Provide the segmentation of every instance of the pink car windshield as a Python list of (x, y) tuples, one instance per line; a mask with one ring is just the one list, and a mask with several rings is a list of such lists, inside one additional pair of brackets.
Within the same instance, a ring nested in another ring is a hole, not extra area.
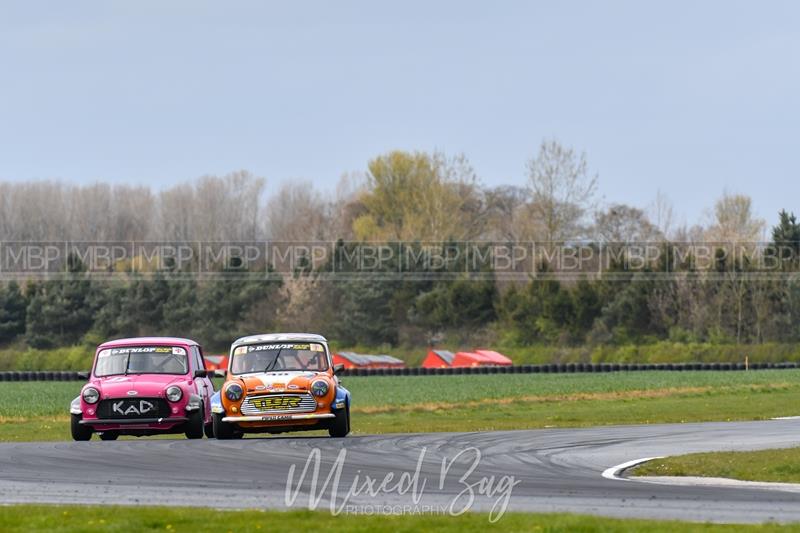
[(139, 374), (175, 374), (180, 375), (188, 373), (188, 363), (186, 351), (183, 347), (159, 346), (135, 346), (104, 349), (98, 354), (94, 372), (95, 376), (99, 377), (116, 375)]
[(287, 371), (310, 371), (317, 372), (327, 370), (328, 366), (327, 356), (323, 345), (316, 343), (291, 343), (287, 344), (266, 344), (237, 346), (234, 350), (231, 370), (233, 374), (240, 374), (256, 372)]

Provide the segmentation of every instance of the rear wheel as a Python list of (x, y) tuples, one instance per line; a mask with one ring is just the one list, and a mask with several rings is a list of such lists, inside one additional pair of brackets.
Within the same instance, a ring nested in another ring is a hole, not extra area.
[(212, 417), (213, 419), (213, 429), (214, 437), (220, 440), (224, 440), (237, 438), (241, 438), (242, 434), (236, 431), (232, 424), (222, 421), (223, 415), (222, 413), (214, 413)]
[(341, 438), (346, 436), (350, 432), (349, 411), (349, 405), (335, 413), (335, 418), (329, 430), (329, 436), (336, 438)]
[(202, 404), (201, 404), (199, 409), (192, 411), (189, 416), (189, 420), (187, 422), (185, 434), (186, 438), (191, 439), (202, 439), (204, 432), (204, 425), (203, 416), (204, 412)]
[(119, 433), (115, 431), (105, 431), (99, 434), (99, 438), (103, 441), (112, 441), (117, 440), (118, 436), (119, 438)]
[(81, 415), (71, 414), (71, 432), (72, 438), (76, 441), (90, 441), (93, 432), (90, 427), (84, 426), (80, 424), (81, 419), (82, 419)]
[(204, 433), (207, 438), (213, 438), (214, 436), (213, 423), (213, 418), (209, 423), (204, 425)]

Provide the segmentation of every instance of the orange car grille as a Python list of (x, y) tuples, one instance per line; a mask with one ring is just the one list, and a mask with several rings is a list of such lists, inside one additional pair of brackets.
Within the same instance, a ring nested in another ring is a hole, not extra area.
[(244, 415), (257, 415), (265, 413), (303, 413), (315, 411), (317, 406), (315, 399), (311, 394), (276, 394), (252, 396), (247, 396), (241, 406), (241, 413)]

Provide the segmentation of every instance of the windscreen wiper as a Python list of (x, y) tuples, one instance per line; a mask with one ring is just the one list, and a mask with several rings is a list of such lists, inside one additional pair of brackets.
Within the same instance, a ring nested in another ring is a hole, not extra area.
[(264, 371), (264, 373), (266, 373), (272, 370), (272, 369), (276, 364), (281, 352), (282, 352), (283, 348), (280, 348), (277, 352), (274, 359), (267, 366)]

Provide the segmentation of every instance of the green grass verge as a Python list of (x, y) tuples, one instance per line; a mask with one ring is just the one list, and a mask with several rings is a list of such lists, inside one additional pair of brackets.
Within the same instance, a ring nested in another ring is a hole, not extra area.
[[(346, 377), (343, 381), (353, 394), (353, 430), (357, 434), (434, 431), (468, 431), (649, 423), (751, 420), (798, 414), (790, 409), (800, 404), (800, 370), (741, 372), (645, 372), (586, 374), (536, 374), (394, 377)], [(0, 386), (0, 441), (65, 440), (69, 438), (68, 406), (83, 385), (78, 382), (2, 382)]]
[(345, 515), (333, 516), (325, 512), (295, 511), (221, 511), (210, 509), (139, 507), (58, 506), (35, 506), (21, 505), (4, 507), (0, 516), (0, 530), (7, 532), (45, 531), (62, 533), (95, 531), (124, 532), (264, 531), (280, 529), (286, 531), (399, 532), (435, 531), (462, 533), (468, 531), (491, 532), (571, 532), (578, 531), (595, 532), (660, 532), (671, 533), (675, 531), (722, 532), (744, 531), (749, 532), (800, 531), (800, 525), (781, 526), (772, 524), (751, 526), (699, 524), (671, 521), (625, 520), (565, 514), (538, 514), (508, 513), (492, 525), (485, 514), (469, 513), (457, 517), (429, 515), (384, 516)]
[(749, 481), (800, 483), (800, 448), (740, 452), (721, 452), (690, 454), (651, 461), (640, 466), (633, 470), (633, 475), (642, 476), (689, 476), (718, 477)]

